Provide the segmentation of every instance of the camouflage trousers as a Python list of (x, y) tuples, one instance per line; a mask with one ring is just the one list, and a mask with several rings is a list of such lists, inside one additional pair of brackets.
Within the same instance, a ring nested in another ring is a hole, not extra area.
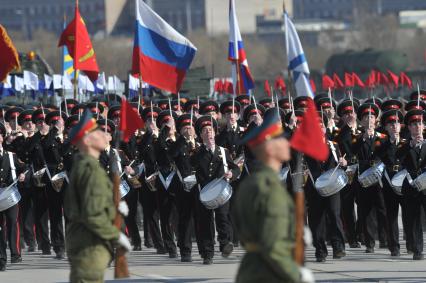
[(111, 254), (107, 248), (103, 245), (95, 245), (76, 251), (69, 251), (68, 256), (70, 263), (71, 267), (70, 280), (71, 283), (93, 283), (104, 282), (104, 273), (111, 259)]

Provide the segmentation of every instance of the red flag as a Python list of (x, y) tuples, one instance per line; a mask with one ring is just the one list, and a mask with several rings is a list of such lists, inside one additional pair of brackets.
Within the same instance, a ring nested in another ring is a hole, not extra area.
[(316, 85), (313, 79), (310, 79), (310, 85), (313, 93), (316, 93)]
[(335, 87), (334, 81), (333, 81), (331, 77), (325, 74), (324, 74), (322, 78), (322, 88), (323, 90), (334, 89)]
[(329, 149), (327, 145), (325, 140), (323, 131), (321, 129), (319, 122), (319, 116), (317, 112), (316, 107), (312, 99), (307, 99), (307, 108), (304, 114), (303, 119), (299, 127), (295, 131), (291, 139), (290, 143), (293, 148), (305, 154), (314, 159), (321, 161), (327, 160), (329, 153)]
[(399, 77), (399, 81), (401, 85), (404, 85), (411, 89), (412, 87), (412, 82), (410, 78), (403, 72), (401, 72)]
[(397, 88), (399, 84), (398, 85), (399, 78), (396, 74), (389, 70), (387, 70), (389, 76), (388, 77), (389, 81), (393, 83), (393, 85)]
[(267, 97), (271, 97), (272, 93), (271, 95), (271, 91), (270, 86), (268, 80), (265, 80), (264, 85), (264, 89), (265, 93), (269, 96)]
[(140, 129), (144, 127), (144, 123), (143, 121), (137, 112), (137, 109), (133, 108), (129, 102), (123, 97), (122, 100), (121, 104), (120, 121), (120, 129), (122, 132), (123, 141), (128, 142), (130, 138), (136, 131), (136, 130)]
[(285, 95), (286, 89), (286, 85), (283, 77), (281, 76), (277, 76), (274, 83), (274, 88), (282, 94), (280, 95)]
[(228, 94), (232, 94), (234, 93), (233, 84), (232, 82), (225, 80), (225, 82), (223, 84), (223, 92)]
[(363, 82), (355, 72), (352, 73), (352, 77), (354, 85), (354, 86), (356, 85), (362, 88), (365, 88), (365, 84)]
[(351, 74), (345, 72), (344, 76), (345, 86), (347, 88), (353, 88), (354, 86), (354, 82), (353, 78)]
[(14, 69), (19, 69), (20, 67), (19, 57), (15, 47), (12, 42), (4, 27), (0, 24), (0, 55), (1, 53), (0, 60), (0, 82), (2, 82), (6, 79), (8, 74)]
[(75, 17), (68, 25), (61, 35), (59, 43), (59, 47), (60, 46), (66, 45), (70, 55), (73, 58), (74, 70), (80, 70), (85, 72), (91, 81), (96, 81), (98, 77), (99, 71), (94, 50), (88, 33), (83, 19), (80, 14), (78, 7), (76, 4), (75, 13)]
[(333, 81), (336, 89), (341, 89), (345, 87), (343, 83), (339, 77), (335, 72), (333, 75)]
[(220, 79), (216, 81), (214, 87), (214, 91), (218, 93), (223, 93), (223, 84), (222, 79), (221, 81)]
[(377, 84), (383, 85), (386, 86), (390, 83), (388, 77), (386, 75), (379, 71), (378, 70), (376, 76), (377, 76), (376, 80)]
[(375, 87), (377, 80), (376, 81), (377, 75), (377, 74), (375, 70), (372, 70), (369, 75), (366, 81), (365, 82), (365, 86), (369, 88), (371, 88)]

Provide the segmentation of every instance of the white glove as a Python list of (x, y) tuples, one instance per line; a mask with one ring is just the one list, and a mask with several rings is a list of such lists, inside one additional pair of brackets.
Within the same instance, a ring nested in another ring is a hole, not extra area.
[(309, 246), (312, 245), (313, 241), (313, 239), (311, 231), (309, 227), (307, 226), (305, 226), (304, 229), (303, 239), (304, 239), (305, 246)]
[(299, 271), (301, 278), (301, 282), (306, 283), (314, 283), (315, 281), (314, 276), (311, 270), (307, 268), (303, 267), (301, 267), (300, 266)]
[(124, 248), (125, 249), (127, 250), (125, 251), (130, 251), (131, 249), (131, 245), (129, 239), (127, 237), (124, 233), (120, 232), (120, 235), (118, 240), (117, 241), (118, 245)]
[(129, 209), (126, 202), (124, 201), (120, 201), (117, 208), (120, 213), (121, 214), (125, 217), (127, 217), (129, 212)]

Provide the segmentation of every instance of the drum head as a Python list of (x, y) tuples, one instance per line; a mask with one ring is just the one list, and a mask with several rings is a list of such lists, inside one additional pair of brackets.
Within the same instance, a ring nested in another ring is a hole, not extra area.
[(204, 187), (200, 193), (200, 199), (201, 201), (205, 201), (207, 202), (216, 199), (221, 193), (224, 188), (228, 185), (227, 182), (222, 179), (215, 179), (209, 183)]

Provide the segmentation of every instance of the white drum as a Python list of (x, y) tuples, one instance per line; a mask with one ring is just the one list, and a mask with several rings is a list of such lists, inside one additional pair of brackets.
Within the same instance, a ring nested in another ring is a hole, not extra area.
[(121, 198), (123, 198), (128, 194), (130, 190), (130, 186), (128, 184), (125, 180), (121, 180), (120, 187), (119, 185), (120, 194)]
[(46, 168), (44, 168), (42, 169), (37, 171), (33, 173), (33, 181), (35, 186), (38, 187), (42, 187), (46, 185), (42, 182), (42, 179), (46, 171)]
[(358, 178), (358, 180), (363, 188), (371, 187), (372, 186), (380, 182), (380, 181), (382, 177), (385, 166), (383, 162), (380, 162), (374, 166), (364, 171)]
[(4, 188), (0, 188), (0, 212), (6, 210), (15, 205), (20, 201), (21, 197), (17, 186), (16, 184), (12, 186)]
[(336, 194), (348, 184), (349, 179), (347, 175), (344, 170), (340, 169), (335, 169), (335, 168), (325, 172), (319, 176), (315, 182), (315, 187), (317, 191), (321, 196), (326, 197)]
[(424, 193), (426, 189), (426, 172), (420, 175), (413, 180), (413, 184), (412, 184), (419, 192), (423, 192)]
[(60, 192), (62, 189), (64, 181), (69, 182), (67, 174), (65, 171), (63, 171), (53, 176), (51, 180), (52, 185), (53, 189), (57, 192)]
[(222, 178), (218, 179), (214, 179), (205, 186), (203, 188), (200, 192), (200, 200), (207, 209), (215, 209), (223, 205), (228, 201), (229, 201), (232, 195), (232, 188), (228, 182)]
[(406, 169), (403, 169), (395, 174), (392, 178), (391, 183), (392, 188), (395, 193), (399, 195), (402, 195), (402, 186), (403, 182), (406, 177), (408, 173)]
[(190, 192), (192, 188), (196, 185), (197, 182), (196, 177), (195, 175), (189, 175), (183, 179), (184, 186), (184, 190), (188, 192)]

